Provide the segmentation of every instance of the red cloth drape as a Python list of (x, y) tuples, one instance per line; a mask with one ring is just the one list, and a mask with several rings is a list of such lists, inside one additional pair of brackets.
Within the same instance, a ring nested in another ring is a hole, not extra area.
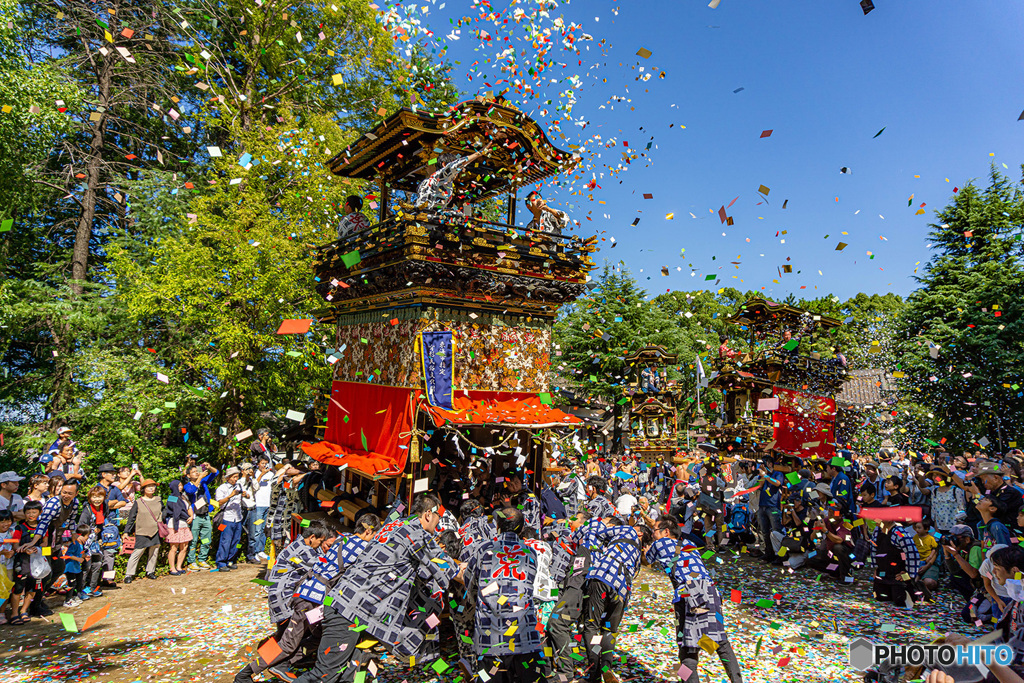
[(375, 384), (335, 381), (332, 386), (325, 440), (317, 444), (303, 444), (303, 450), (316, 460), (333, 465), (346, 465), (370, 474), (397, 474), (403, 470), (408, 456), (413, 417), (412, 390)]
[[(834, 425), (836, 414), (836, 405), (833, 399), (813, 394), (775, 387), (774, 395), (779, 398), (779, 408), (773, 413), (775, 448), (805, 457), (812, 455), (830, 457), (834, 455)], [(815, 446), (806, 445), (818, 442)]]

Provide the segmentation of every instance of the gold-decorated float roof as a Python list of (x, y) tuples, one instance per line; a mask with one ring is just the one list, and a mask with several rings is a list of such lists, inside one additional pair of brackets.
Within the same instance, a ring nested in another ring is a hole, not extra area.
[(624, 356), (624, 361), (632, 366), (638, 363), (656, 365), (674, 365), (678, 359), (676, 355), (669, 353), (663, 346), (657, 345), (648, 345), (634, 352)]
[(445, 116), (403, 108), (364, 134), (351, 146), (327, 161), (331, 172), (338, 176), (374, 181), (382, 179), (393, 189), (415, 192), (420, 182), (439, 168), (439, 156), (444, 153), (468, 156), (490, 142), (489, 131), (502, 130), (508, 135), (500, 144), (500, 148), (479, 159), (460, 175), (453, 204), (482, 200), (569, 171), (579, 163), (580, 156), (556, 148), (535, 121), (505, 102), (480, 98), (458, 104)]
[(836, 319), (786, 304), (772, 302), (765, 299), (755, 298), (744, 303), (728, 320), (734, 324), (748, 326), (756, 328), (767, 327), (774, 329), (780, 327), (798, 326), (804, 323), (812, 322), (824, 328), (838, 327), (843, 323)]

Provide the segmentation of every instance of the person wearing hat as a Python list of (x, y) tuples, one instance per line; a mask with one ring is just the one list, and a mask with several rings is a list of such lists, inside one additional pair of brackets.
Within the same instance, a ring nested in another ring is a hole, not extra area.
[(950, 586), (966, 600), (970, 600), (976, 589), (981, 585), (980, 568), (985, 558), (985, 553), (981, 543), (976, 540), (974, 531), (971, 527), (964, 524), (956, 524), (941, 539), (944, 563), (950, 575)]
[(56, 439), (47, 450), (50, 455), (60, 452), (63, 441), (69, 441), (71, 437), (72, 428), (63, 425), (56, 430), (57, 437)]
[(982, 496), (992, 496), (998, 499), (1001, 505), (996, 517), (1001, 522), (1008, 527), (1014, 527), (1018, 513), (1024, 505), (1024, 498), (1018, 490), (1008, 485), (1005, 479), (1005, 473), (998, 463), (991, 462), (982, 462), (972, 480), (965, 482), (961, 482), (965, 491), (968, 495), (966, 524), (977, 530), (982, 521), (982, 517), (976, 506)]
[[(106, 491), (105, 512), (106, 522), (116, 527), (120, 525), (119, 510), (128, 506), (128, 501), (119, 487), (115, 484), (116, 480), (117, 468), (110, 462), (101, 464), (97, 470), (97, 474), (99, 479), (98, 484)], [(118, 547), (107, 547), (103, 553), (103, 563), (108, 577), (114, 570), (114, 564), (118, 551)], [(108, 586), (113, 586), (112, 580), (104, 583)]]
[(157, 494), (158, 483), (151, 479), (145, 479), (141, 484), (141, 491), (129, 511), (122, 543), (126, 542), (129, 535), (134, 535), (135, 541), (134, 549), (129, 558), (123, 583), (127, 585), (133, 582), (139, 561), (144, 553), (148, 552), (145, 578), (153, 580), (157, 578), (155, 574), (161, 540), (159, 533), (159, 524), (163, 518), (163, 507), (161, 499)]
[(256, 519), (255, 510), (255, 488), (254, 484), (255, 476), (253, 463), (246, 461), (240, 465), (241, 474), (238, 483), (242, 491), (242, 508), (243, 516), (242, 527), (245, 534), (245, 541), (241, 543), (241, 548), (244, 552), (246, 562), (252, 564), (260, 563), (255, 556), (255, 545), (253, 541), (256, 534), (254, 523)]
[(241, 472), (237, 467), (231, 467), (225, 472), (224, 481), (216, 490), (214, 497), (222, 513), (221, 532), (216, 557), (216, 566), (209, 571), (229, 571), (235, 568), (234, 558), (237, 552), (241, 537), (243, 514), (242, 500), (243, 494), (242, 488), (238, 483)]
[(107, 494), (107, 510), (116, 520), (119, 516), (118, 510), (127, 506), (128, 502), (120, 488), (115, 485), (117, 477), (117, 468), (110, 462), (101, 464), (97, 470), (99, 480), (98, 484), (103, 487)]
[(22, 511), (24, 506), (24, 501), (21, 496), (17, 494), (20, 482), (24, 479), (12, 471), (0, 473), (0, 510), (8, 510), (11, 514), (15, 522), (19, 522), (24, 519), (24, 515)]
[(865, 474), (864, 479), (862, 483), (870, 483), (874, 486), (876, 495), (879, 501), (884, 503), (888, 493), (885, 487), (884, 482), (879, 473), (879, 464), (875, 461), (869, 461), (864, 464)]

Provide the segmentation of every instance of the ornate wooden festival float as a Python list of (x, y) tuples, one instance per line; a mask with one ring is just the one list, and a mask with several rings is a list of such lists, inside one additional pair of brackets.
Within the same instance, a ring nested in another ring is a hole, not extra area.
[(659, 455), (671, 462), (678, 448), (676, 398), (674, 388), (669, 386), (664, 368), (677, 364), (677, 356), (668, 353), (662, 346), (648, 345), (624, 357), (628, 375), (628, 390), (630, 400), (628, 446), (631, 452), (646, 462), (653, 463)]
[[(453, 480), (465, 486), (474, 471), (499, 480), (504, 468), (517, 465), (537, 487), (551, 448), (551, 431), (574, 427), (580, 420), (551, 406), (548, 381), (552, 325), (559, 307), (585, 292), (597, 240), (515, 226), (517, 191), (574, 169), (580, 159), (553, 146), (537, 123), (504, 101), (480, 98), (463, 103), (442, 117), (404, 109), (387, 118), (328, 163), (333, 174), (377, 184), (378, 220), (368, 228), (319, 248), (316, 260), (317, 291), (330, 306), (322, 321), (337, 323), (334, 370), (324, 440), (304, 448), (314, 458), (343, 471), (342, 513), (352, 521), (366, 510), (382, 510), (398, 496), (407, 503), (414, 493)], [(484, 144), (495, 150), (466, 167), (457, 178), (448, 209), (422, 208), (395, 197), (415, 191), (438, 167), (438, 159), (449, 154), (468, 156)], [(506, 223), (481, 219), (474, 208), (507, 194)]]
[(836, 395), (845, 380), (845, 370), (834, 358), (824, 359), (814, 348), (827, 346), (827, 336), (842, 324), (838, 320), (794, 307), (761, 299), (753, 299), (745, 303), (728, 319), (748, 341), (748, 352), (721, 351), (713, 363), (708, 386), (721, 392), (724, 400), (716, 406), (717, 416), (710, 416), (706, 427), (709, 439), (722, 451), (739, 456), (757, 458), (771, 451), (802, 457), (831, 457), (835, 451)]

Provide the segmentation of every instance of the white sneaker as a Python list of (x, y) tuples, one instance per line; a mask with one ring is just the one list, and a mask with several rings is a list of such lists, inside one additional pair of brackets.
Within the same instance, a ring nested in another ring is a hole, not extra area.
[(269, 557), (265, 552), (261, 552), (256, 555), (257, 559), (261, 561), (265, 561), (269, 559)]
[(63, 604), (64, 607), (69, 608), (73, 608), (78, 606), (82, 604), (81, 600), (77, 598), (71, 598), (66, 600)]

